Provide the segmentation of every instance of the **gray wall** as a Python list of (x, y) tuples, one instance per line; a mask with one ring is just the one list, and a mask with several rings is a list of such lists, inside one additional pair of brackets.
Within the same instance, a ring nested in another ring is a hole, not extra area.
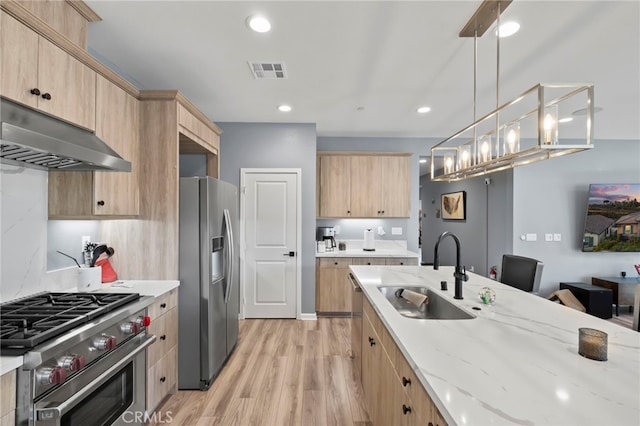
[[(632, 264), (640, 263), (640, 253), (598, 253), (581, 251), (583, 230), (588, 198), (589, 183), (640, 183), (640, 142), (636, 140), (623, 141), (597, 140), (591, 150), (513, 169), (513, 232), (512, 241), (514, 253), (537, 258), (545, 263), (540, 292), (545, 295), (558, 288), (559, 282), (574, 281), (590, 282), (592, 276), (619, 276), (621, 271), (626, 271), (629, 277), (638, 276)], [(544, 242), (544, 233), (562, 233), (562, 242)], [(526, 233), (538, 233), (538, 242), (521, 241), (520, 236)]]
[(315, 313), (315, 245), (316, 179), (316, 124), (239, 123), (217, 123), (222, 130), (220, 149), (220, 179), (240, 186), (240, 168), (300, 168), (302, 172), (301, 182), (302, 188), (302, 234), (301, 238), (302, 244), (301, 262), (302, 266), (302, 276), (301, 313)]
[[(369, 222), (375, 226), (384, 226), (387, 233), (384, 237), (375, 237), (381, 239), (396, 239), (407, 240), (407, 248), (412, 251), (419, 251), (418, 242), (419, 188), (419, 157), (430, 154), (430, 147), (439, 140), (424, 138), (369, 138), (347, 137), (318, 137), (318, 151), (360, 151), (383, 152), (411, 152), (411, 215), (409, 219), (384, 219), (366, 220), (344, 219), (340, 221), (342, 234), (339, 238), (350, 239), (363, 239), (363, 231), (365, 226), (369, 226)], [(403, 236), (391, 236), (391, 229), (393, 226), (403, 228)], [(326, 220), (318, 220), (318, 226), (331, 226), (338, 221)], [(350, 238), (351, 234), (355, 238)]]
[[(489, 188), (484, 182), (484, 176), (459, 182), (435, 182), (423, 179), (422, 192), (423, 216), (423, 241), (422, 262), (427, 263), (433, 263), (434, 246), (439, 235), (446, 231), (453, 232), (461, 241), (461, 262), (470, 270), (472, 266), (476, 273), (485, 275), (487, 259), (487, 195)], [(441, 194), (458, 191), (466, 191), (466, 220), (444, 220), (438, 216), (441, 200)], [(454, 240), (448, 239), (443, 241), (439, 251), (441, 265), (454, 265), (456, 252)]]
[[(622, 270), (630, 276), (637, 276), (633, 264), (640, 262), (640, 253), (583, 253), (581, 249), (589, 183), (640, 183), (640, 143), (636, 141), (597, 140), (591, 150), (488, 175), (492, 182), (486, 187), (483, 177), (452, 183), (433, 182), (423, 178), (423, 203), (427, 217), (423, 219), (423, 261), (430, 262), (433, 257), (433, 245), (440, 232), (447, 230), (454, 232), (462, 241), (462, 263), (474, 267), (477, 274), (488, 275), (488, 266), (497, 265), (499, 273), (502, 254), (511, 253), (538, 259), (545, 263), (540, 290), (541, 295), (545, 296), (558, 288), (560, 282), (590, 282), (592, 276), (618, 276)], [(447, 222), (435, 218), (434, 210), (438, 207), (440, 193), (467, 190), (467, 221)], [(544, 233), (562, 233), (562, 242), (544, 242)], [(453, 264), (453, 248), (443, 251), (442, 264)], [(521, 236), (528, 233), (538, 234), (535, 242), (522, 241)], [(432, 199), (436, 204), (430, 207)]]

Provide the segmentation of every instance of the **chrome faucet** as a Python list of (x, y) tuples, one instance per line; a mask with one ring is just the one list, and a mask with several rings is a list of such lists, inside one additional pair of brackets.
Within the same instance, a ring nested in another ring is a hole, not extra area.
[(456, 235), (447, 231), (440, 235), (434, 249), (434, 263), (433, 267), (435, 271), (439, 269), (439, 262), (438, 249), (441, 242), (445, 237), (449, 236), (453, 238), (456, 244), (456, 264), (453, 276), (455, 279), (455, 290), (454, 299), (463, 299), (462, 292), (462, 281), (467, 281), (468, 277), (466, 273), (465, 267), (460, 265), (461, 254), (460, 241)]

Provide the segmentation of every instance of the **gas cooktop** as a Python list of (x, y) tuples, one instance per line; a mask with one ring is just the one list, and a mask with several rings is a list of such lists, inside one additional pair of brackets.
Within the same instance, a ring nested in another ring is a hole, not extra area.
[(0, 304), (0, 354), (5, 355), (21, 355), (38, 345), (80, 325), (87, 323), (105, 314), (140, 298), (140, 294), (120, 293), (97, 294), (93, 293), (55, 293), (45, 292)]

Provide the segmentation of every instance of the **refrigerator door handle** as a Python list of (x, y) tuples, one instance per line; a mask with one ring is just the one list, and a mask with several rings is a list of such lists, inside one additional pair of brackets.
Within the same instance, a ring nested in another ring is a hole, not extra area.
[(233, 231), (231, 227), (230, 213), (228, 209), (224, 209), (223, 213), (224, 217), (225, 227), (227, 235), (228, 247), (229, 251), (227, 260), (228, 264), (227, 265), (228, 277), (224, 277), (228, 279), (226, 288), (225, 303), (228, 303), (232, 291), (233, 281), (233, 276), (234, 272), (233, 268), (234, 250), (234, 240)]

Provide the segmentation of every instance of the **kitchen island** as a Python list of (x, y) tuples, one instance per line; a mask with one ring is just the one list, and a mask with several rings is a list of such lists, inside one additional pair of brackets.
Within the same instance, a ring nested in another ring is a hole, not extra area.
[[(453, 299), (453, 267), (442, 267), (437, 271), (430, 267), (406, 266), (349, 266), (367, 299), (444, 419), (449, 424), (486, 425), (490, 424), (597, 425), (636, 425), (640, 423), (640, 333), (580, 312), (472, 273), (468, 281), (463, 284), (463, 300)], [(448, 300), (477, 317), (469, 320), (418, 320), (401, 316), (377, 289), (379, 285), (429, 287)], [(583, 326), (608, 332), (608, 361), (601, 362), (585, 358), (578, 354), (578, 330)], [(494, 305), (482, 305), (478, 296), (479, 290), (487, 285), (497, 292)], [(440, 283), (443, 279), (448, 282), (449, 291), (440, 291)]]

